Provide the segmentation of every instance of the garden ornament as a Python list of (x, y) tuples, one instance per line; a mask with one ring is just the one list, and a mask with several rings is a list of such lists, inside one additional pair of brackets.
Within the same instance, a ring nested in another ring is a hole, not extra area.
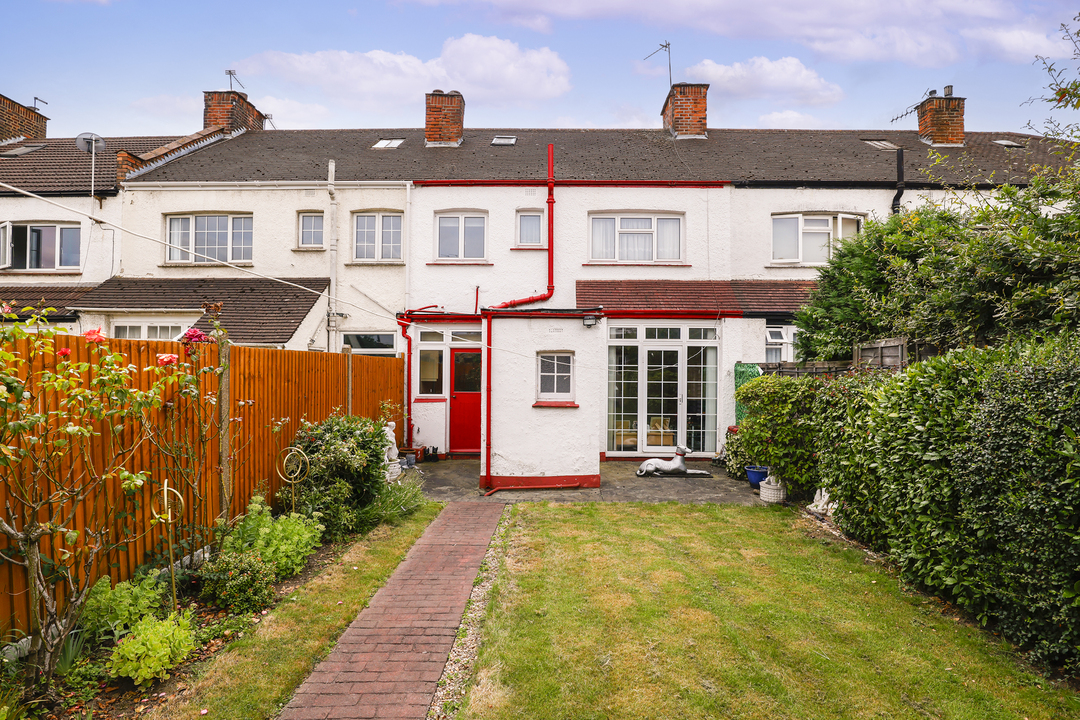
[(684, 456), (691, 450), (684, 446), (676, 446), (675, 450), (676, 454), (674, 458), (668, 460), (657, 458), (644, 461), (636, 472), (636, 476), (644, 476), (658, 474), (664, 475), (669, 474), (683, 474), (692, 475), (697, 474), (706, 475), (710, 474), (701, 470), (687, 470)]
[(384, 430), (387, 446), (385, 457), (387, 482), (396, 478), (402, 473), (402, 462), (404, 458), (399, 459), (399, 454), (395, 435), (396, 423), (391, 421), (386, 423)]
[(293, 512), (295, 512), (296, 504), (296, 495), (297, 485), (307, 478), (310, 468), (310, 463), (306, 454), (299, 447), (291, 446), (285, 448), (279, 452), (275, 469), (279, 477), (291, 490)]

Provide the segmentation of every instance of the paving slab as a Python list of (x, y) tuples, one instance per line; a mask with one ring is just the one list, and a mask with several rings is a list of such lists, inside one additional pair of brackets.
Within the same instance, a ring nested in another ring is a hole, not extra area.
[(345, 631), (329, 656), (314, 669), (279, 716), (280, 720), (325, 720), (329, 718), (400, 718), (424, 720), (454, 641), (477, 573), (504, 508), (504, 503), (450, 502), (431, 523), (389, 579)]
[(672, 502), (696, 504), (713, 503), (748, 505), (763, 504), (746, 481), (729, 478), (723, 469), (704, 462), (687, 461), (687, 466), (709, 471), (714, 477), (636, 477), (639, 462), (606, 461), (600, 463), (601, 487), (558, 490), (502, 490), (489, 496), (479, 488), (480, 464), (479, 459), (455, 459), (417, 464), (422, 474), (425, 495), (430, 499), (442, 502), (460, 501), (507, 504), (523, 502)]

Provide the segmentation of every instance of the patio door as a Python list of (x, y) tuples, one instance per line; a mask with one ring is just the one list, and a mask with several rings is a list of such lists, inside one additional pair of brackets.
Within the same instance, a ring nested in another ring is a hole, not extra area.
[(684, 391), (682, 381), (683, 349), (678, 347), (649, 347), (645, 349), (644, 385), (645, 399), (644, 434), (644, 449), (648, 452), (672, 452), (681, 439), (684, 426)]
[(481, 448), (481, 399), (482, 377), (482, 356), (480, 350), (451, 349), (449, 418), (450, 422), (448, 451), (452, 453), (479, 453)]

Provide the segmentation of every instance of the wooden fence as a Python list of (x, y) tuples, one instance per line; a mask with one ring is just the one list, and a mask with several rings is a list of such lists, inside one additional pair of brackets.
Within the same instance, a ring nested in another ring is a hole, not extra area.
[[(401, 407), (404, 396), (404, 360), (400, 358), (292, 351), (235, 346), (219, 351), (217, 344), (204, 344), (190, 361), (208, 370), (198, 375), (198, 403), (186, 398), (175, 383), (164, 390), (165, 407), (152, 413), (148, 424), (132, 421), (123, 426), (117, 438), (128, 445), (143, 437), (147, 427), (152, 437), (137, 442), (124, 466), (128, 471), (149, 473), (151, 488), (158, 489), (167, 481), (185, 496), (187, 524), (209, 527), (219, 514), (223, 497), (231, 496), (229, 517), (241, 513), (256, 490), (272, 496), (282, 484), (274, 468), (279, 451), (290, 444), (302, 421), (319, 422), (335, 412), (376, 417), (387, 402), (397, 423), (398, 444), (402, 443)], [(161, 551), (162, 525), (151, 526), (151, 504), (144, 496), (132, 520), (136, 539), (90, 572), (96, 577), (109, 572), (115, 581), (129, 578), (153, 553)], [(26, 631), (29, 616), (29, 600), (24, 568), (5, 562), (0, 569), (0, 633)], [(159, 354), (174, 354), (186, 358), (180, 342), (109, 340), (107, 345), (139, 370), (132, 376), (134, 389), (148, 390), (158, 376), (154, 371)], [(79, 531), (117, 519), (106, 515), (106, 505), (121, 495), (119, 478), (112, 478), (103, 495), (76, 509), (71, 529)], [(55, 348), (70, 348), (69, 362), (91, 362), (91, 343), (79, 336), (57, 336)], [(0, 513), (9, 523), (16, 520), (18, 503), (12, 501), (8, 474), (0, 488)], [(18, 374), (54, 368), (59, 357), (41, 354)], [(106, 448), (94, 445), (88, 456), (95, 468), (105, 461)], [(62, 472), (72, 474), (86, 471), (66, 458), (59, 464)], [(59, 537), (42, 541), (42, 550), (54, 557)], [(31, 341), (23, 340), (10, 349), (26, 358)], [(54, 410), (61, 398), (51, 396), (42, 402)], [(205, 432), (203, 442), (198, 442), (200, 422)], [(213, 371), (224, 363), (229, 372)], [(103, 445), (100, 435), (93, 442)]]

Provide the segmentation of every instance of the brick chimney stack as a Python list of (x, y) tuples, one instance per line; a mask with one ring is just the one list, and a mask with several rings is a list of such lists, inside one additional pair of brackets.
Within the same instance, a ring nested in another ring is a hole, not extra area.
[(463, 139), (464, 98), (459, 91), (452, 91), (446, 93), (437, 89), (426, 95), (425, 147), (458, 147)]
[(707, 138), (707, 92), (710, 84), (678, 83), (671, 87), (662, 110), (663, 126), (677, 138)]
[(942, 96), (937, 96), (935, 90), (917, 106), (920, 139), (934, 146), (963, 146), (965, 141), (964, 118), (965, 98), (954, 97), (952, 85), (946, 85)]
[(249, 130), (263, 130), (266, 118), (255, 106), (248, 101), (246, 93), (231, 90), (227, 91), (204, 91), (204, 129), (214, 126), (223, 126), (227, 132), (232, 132), (242, 128)]
[(30, 140), (38, 140), (45, 139), (47, 118), (34, 109), (22, 105), (0, 94), (0, 141), (20, 137), (25, 137)]

